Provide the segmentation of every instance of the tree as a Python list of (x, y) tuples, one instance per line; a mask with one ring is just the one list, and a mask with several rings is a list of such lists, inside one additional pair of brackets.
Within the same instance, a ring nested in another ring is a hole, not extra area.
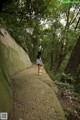
[(80, 63), (80, 35), (79, 38), (78, 38), (75, 46), (73, 50), (70, 58), (66, 67), (65, 72), (66, 74), (70, 73), (68, 74), (74, 75)]
[(80, 10), (79, 6), (75, 5), (66, 5), (62, 6), (62, 8), (61, 13), (59, 18), (60, 20), (60, 17), (65, 20), (65, 25), (62, 27), (60, 27), (61, 31), (61, 37), (60, 42), (61, 40), (61, 46), (60, 44), (61, 48), (60, 53), (57, 58), (56, 60), (55, 58), (54, 64), (54, 68), (56, 72), (59, 68), (64, 59), (68, 53), (69, 52), (71, 51), (75, 43), (75, 42), (74, 38), (75, 40), (76, 36), (75, 28), (79, 27), (78, 26), (79, 21), (80, 17), (79, 19)]
[[(41, 36), (40, 35), (40, 25), (41, 21), (45, 21), (45, 18), (47, 21), (52, 14), (52, 11), (57, 11), (53, 9), (58, 5), (54, 4), (56, 2), (52, 0), (51, 1), (47, 0), (39, 0), (41, 1), (35, 0), (20, 0), (22, 1), (18, 0), (17, 1), (15, 0), (8, 0), (11, 2), (8, 2), (5, 4), (4, 5), (0, 15), (2, 17), (2, 21), (5, 21), (5, 24), (3, 24), (3, 22), (0, 24), (6, 25), (8, 30), (18, 43), (19, 44), (20, 44), (25, 50), (27, 46), (27, 48), (30, 56), (34, 55), (33, 52), (34, 52), (36, 56), (36, 53), (33, 51), (38, 51), (37, 50), (39, 46), (39, 40)], [(30, 28), (34, 30), (33, 31), (31, 35), (30, 33), (26, 31), (26, 29), (29, 30)], [(35, 56), (32, 57), (35, 58)]]

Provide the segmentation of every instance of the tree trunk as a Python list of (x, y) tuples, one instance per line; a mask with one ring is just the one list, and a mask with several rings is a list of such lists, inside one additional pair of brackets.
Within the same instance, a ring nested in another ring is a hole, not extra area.
[(80, 62), (80, 35), (73, 50), (70, 58), (66, 67), (65, 72), (67, 75), (68, 73), (72, 75), (75, 74), (76, 71)]
[(60, 66), (64, 59), (66, 55), (67, 54), (63, 55), (60, 55), (58, 59), (54, 61), (54, 63), (53, 68), (55, 72), (60, 68)]

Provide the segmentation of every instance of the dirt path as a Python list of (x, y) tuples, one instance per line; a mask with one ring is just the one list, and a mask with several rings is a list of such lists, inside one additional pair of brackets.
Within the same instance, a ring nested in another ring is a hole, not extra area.
[(13, 111), (12, 120), (65, 120), (64, 113), (61, 107), (55, 94), (55, 93), (57, 90), (53, 82), (46, 73), (44, 69), (43, 72), (41, 76), (38, 76), (37, 73), (37, 67), (38, 66), (34, 65), (32, 67), (21, 72), (13, 77), (13, 107), (14, 105)]

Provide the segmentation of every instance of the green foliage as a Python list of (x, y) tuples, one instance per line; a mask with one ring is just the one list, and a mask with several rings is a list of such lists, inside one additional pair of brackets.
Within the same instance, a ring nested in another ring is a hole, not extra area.
[(76, 109), (67, 109), (66, 112), (66, 116), (68, 120), (78, 120), (79, 118), (79, 116)]
[(76, 72), (75, 77), (76, 83), (74, 84), (76, 92), (78, 92), (80, 95), (80, 64)]
[(72, 79), (72, 76), (69, 74), (62, 73), (62, 76), (66, 79)]
[(5, 27), (6, 29), (6, 20), (5, 22), (1, 16), (0, 19), (0, 27)]
[(80, 93), (80, 83), (76, 83), (75, 86), (75, 91), (79, 93)]

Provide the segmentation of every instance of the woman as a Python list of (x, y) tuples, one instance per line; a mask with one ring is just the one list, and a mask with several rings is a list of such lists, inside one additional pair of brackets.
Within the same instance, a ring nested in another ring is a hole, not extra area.
[(38, 75), (40, 75), (42, 71), (43, 66), (44, 66), (42, 62), (41, 56), (41, 52), (38, 52), (36, 63), (38, 66)]

